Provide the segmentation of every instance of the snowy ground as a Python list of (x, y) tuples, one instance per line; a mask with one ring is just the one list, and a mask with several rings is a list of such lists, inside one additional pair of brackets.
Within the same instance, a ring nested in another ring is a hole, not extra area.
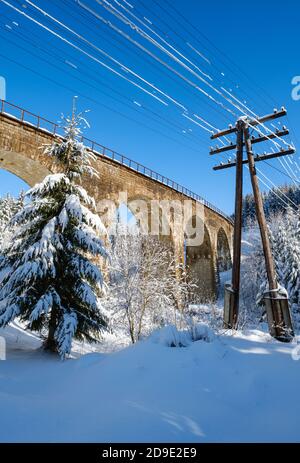
[[(285, 345), (272, 340), (267, 334), (257, 331), (246, 332), (233, 336), (226, 334), (216, 337), (210, 342), (198, 341), (181, 348), (168, 347), (165, 343), (165, 330), (154, 335), (148, 340), (112, 353), (91, 353), (63, 362), (39, 351), (40, 340), (15, 324), (0, 333), (7, 338), (8, 360), (0, 362), (0, 442), (60, 441), (77, 442), (243, 442), (260, 441), (275, 442), (300, 441), (300, 403), (299, 398), (300, 362), (292, 359), (292, 351), (295, 345)], [(76, 346), (74, 355), (78, 357), (85, 349)]]

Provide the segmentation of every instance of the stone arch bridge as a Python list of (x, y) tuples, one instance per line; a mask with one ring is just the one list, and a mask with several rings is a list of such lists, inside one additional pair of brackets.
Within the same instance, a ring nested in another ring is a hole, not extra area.
[[(160, 209), (157, 231), (161, 239), (169, 241), (179, 262), (185, 264), (188, 272), (198, 283), (200, 295), (204, 298), (216, 296), (219, 271), (230, 269), (231, 259), (233, 225), (231, 220), (225, 214), (202, 198), (167, 178), (111, 150), (84, 137), (82, 141), (97, 157), (95, 164), (100, 178), (88, 179), (83, 185), (95, 199), (97, 204), (107, 201), (111, 201), (118, 206), (120, 202), (120, 193), (126, 193), (128, 204), (143, 201), (147, 208), (149, 230), (154, 227), (150, 217), (154, 213), (150, 211), (152, 203), (159, 203), (182, 204), (188, 202), (191, 209), (190, 226), (192, 227), (199, 214), (202, 227), (202, 238), (200, 242), (187, 239), (184, 221), (180, 222), (180, 226), (175, 227), (174, 207), (172, 205), (168, 219), (170, 226), (170, 234), (163, 232), (162, 222), (164, 218)], [(40, 181), (48, 174), (56, 172), (56, 167), (52, 160), (43, 153), (42, 145), (51, 143), (55, 137), (61, 136), (61, 130), (58, 125), (9, 103), (0, 100), (0, 169), (4, 169), (19, 177), (31, 186)], [(134, 215), (138, 210), (133, 211)]]

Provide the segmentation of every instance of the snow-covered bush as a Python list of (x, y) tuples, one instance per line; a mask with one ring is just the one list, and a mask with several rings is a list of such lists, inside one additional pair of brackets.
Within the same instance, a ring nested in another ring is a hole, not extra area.
[(164, 327), (156, 330), (151, 334), (150, 339), (153, 343), (162, 345), (168, 347), (186, 347), (191, 344), (192, 340), (190, 333), (187, 330), (183, 331), (178, 330), (175, 325), (168, 325)]
[(18, 213), (11, 219), (9, 227), (14, 227), (13, 235), (7, 244), (0, 259), (0, 271), (8, 269), (0, 284), (0, 327), (4, 327), (17, 317), (28, 323), (29, 328), (46, 335), (44, 347), (65, 357), (70, 351), (73, 337), (80, 340), (84, 339), (90, 342), (97, 340), (100, 332), (107, 324), (106, 314), (100, 302), (103, 286), (103, 279), (101, 271), (94, 261), (98, 257), (106, 258), (107, 254), (100, 237), (105, 231), (101, 221), (95, 213), (95, 203), (80, 184), (83, 174), (92, 175), (96, 174), (92, 164), (94, 157), (79, 141), (80, 127), (84, 120), (81, 114), (76, 115), (74, 111), (72, 117), (66, 119), (65, 138), (45, 147), (45, 152), (55, 160), (62, 173), (47, 176), (44, 181), (27, 192), (26, 197), (28, 201)]

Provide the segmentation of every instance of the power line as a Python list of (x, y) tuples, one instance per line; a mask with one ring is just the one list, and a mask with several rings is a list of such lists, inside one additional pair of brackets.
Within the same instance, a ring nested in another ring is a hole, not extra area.
[[(116, 16), (126, 24), (133, 26), (135, 26), (135, 30), (152, 43), (157, 46), (174, 59), (195, 75), (203, 82), (207, 84), (211, 88), (215, 90), (219, 94), (221, 94), (214, 86), (210, 84), (201, 77), (197, 76), (195, 72), (194, 72), (171, 54), (165, 48), (160, 46), (156, 41), (152, 39), (140, 29), (124, 15), (121, 13), (108, 2), (104, 0), (104, 4), (101, 0), (96, 0), (99, 4)], [(260, 122), (258, 123), (266, 130), (267, 130), (277, 138), (288, 146), (290, 146), (270, 129)], [(257, 119), (257, 115), (235, 97), (232, 95), (229, 96), (232, 97), (248, 111), (250, 111)], [(233, 103), (231, 99), (229, 100), (225, 97), (231, 104), (246, 115), (247, 114), (240, 107)], [(145, 25), (145, 23), (141, 21), (124, 7), (122, 8), (131, 14), (134, 18), (138, 19), (141, 23)], [(274, 140), (267, 136), (267, 138), (273, 142), (276, 146), (280, 146)], [(264, 134), (257, 127), (256, 129), (259, 133)], [(227, 89), (222, 88), (227, 94), (230, 93), (225, 90)], [(146, 25), (146, 27), (152, 31), (153, 30)], [(170, 45), (164, 40), (163, 38), (165, 44)], [(120, 5), (117, 1), (116, 4)]]
[(164, 101), (140, 85), (123, 75), (100, 60), (92, 55), (73, 43), (54, 31), (49, 28), (29, 15), (15, 7), (5, 0), (0, 0), (0, 1), (28, 19), (54, 36), (86, 56), (95, 62), (104, 67), (111, 72), (116, 75), (130, 83), (144, 92), (164, 105), (168, 105)]
[[(165, 124), (169, 125), (173, 125), (179, 127), (182, 129), (180, 125), (167, 119), (158, 114), (154, 111), (143, 106), (143, 109), (153, 114), (157, 117), (162, 118), (160, 119), (165, 120)], [(234, 95), (230, 94), (230, 98), (234, 98), (236, 101), (247, 109), (247, 111), (252, 112), (255, 116), (255, 113), (250, 109), (238, 100)], [(183, 114), (184, 117), (188, 119), (195, 124), (199, 125), (202, 129), (207, 130), (205, 127), (198, 123), (186, 114)], [(26, 4), (27, 3), (34, 6), (36, 8), (42, 12), (45, 13), (43, 10), (38, 7), (37, 7), (31, 2), (27, 0), (26, 0)], [(71, 44), (72, 45), (67, 39), (65, 39), (57, 34), (56, 32), (52, 31), (55, 35), (63, 39), (67, 44)], [(245, 114), (246, 114), (240, 107), (232, 103), (232, 99), (230, 102), (234, 106), (240, 111)], [(97, 50), (101, 50), (97, 47), (92, 42), (88, 41), (86, 42), (91, 46), (92, 46), (96, 47)], [(70, 31), (75, 32), (73, 31), (62, 23), (58, 21), (60, 25), (62, 25), (68, 29)], [(269, 131), (271, 134), (275, 134), (267, 127), (264, 127), (264, 129)], [(203, 120), (205, 124), (212, 127), (212, 125), (205, 120)], [(9, 6), (11, 6), (9, 3), (3, 0), (1, 0), (3, 3)], [(43, 27), (50, 32), (52, 32), (45, 26), (43, 26), (40, 22), (39, 24)], [(290, 175), (286, 174), (285, 174), (281, 171), (279, 171), (285, 175), (286, 175), (293, 180), (293, 179)], [(75, 45), (74, 44), (75, 48), (76, 49), (80, 51), (80, 48)], [(85, 84), (89, 85), (91, 84), (88, 84), (84, 81), (81, 79), (77, 79), (83, 81)], [(37, 21), (32, 18), (31, 18), (34, 22), (38, 23), (38, 21)], [(20, 13), (20, 11), (16, 9), (13, 6), (13, 10), (14, 9)], [(199, 116), (195, 114), (194, 115), (197, 119)], [(23, 15), (27, 16), (29, 16), (22, 12), (21, 12)], [(166, 41), (166, 44), (173, 48), (171, 44), (170, 46)], [(78, 35), (81, 40), (82, 38), (82, 36)], [(226, 92), (228, 91), (226, 89), (222, 89)], [(109, 3), (105, 1), (105, 3), (110, 5)], [(126, 77), (121, 75), (119, 75), (124, 78)], [(131, 107), (129, 108), (135, 110), (135, 108), (131, 108)], [(286, 169), (283, 165), (284, 170), (286, 170)], [(41, 50), (44, 51), (46, 54), (46, 51), (45, 50)], [(111, 98), (111, 97), (109, 94), (108, 96)], [(100, 3), (104, 3), (102, 2), (97, 2)], [(61, 72), (65, 72), (67, 71), (63, 71)], [(69, 73), (69, 74), (73, 76), (73, 75)], [(216, 90), (213, 86), (214, 90)], [(113, 59), (115, 58), (110, 57)], [(118, 63), (121, 64), (122, 66), (122, 63)], [(271, 167), (275, 168), (274, 166)], [(85, 52), (84, 52), (85, 54), (87, 53)], [(89, 54), (86, 55), (89, 56)], [(153, 96), (152, 93), (151, 96)], [(222, 95), (223, 97), (225, 96), (223, 95)], [(121, 97), (124, 98), (124, 96)], [(128, 107), (130, 106), (128, 105), (127, 105)], [(278, 169), (277, 169), (278, 171), (280, 170)], [(121, 103), (124, 104), (126, 103)], [(264, 132), (259, 132), (262, 133)]]
[[(97, 19), (101, 20), (105, 25), (113, 29), (114, 32), (120, 34), (129, 41), (133, 44), (138, 47), (139, 51), (141, 50), (146, 53), (153, 58), (153, 54), (149, 53), (147, 49), (140, 44), (133, 40), (126, 34), (118, 28), (117, 28), (110, 22), (105, 20), (101, 16), (97, 14)], [(212, 105), (205, 99), (200, 102), (209, 106), (213, 111), (217, 112), (219, 116), (225, 119), (224, 115), (219, 109)], [(84, 9), (94, 16), (96, 14), (91, 9), (86, 7), (81, 1), (80, 4), (84, 12)], [(170, 75), (165, 72), (161, 69), (158, 71), (161, 72), (178, 85), (180, 84)], [(193, 94), (196, 98), (200, 98), (200, 94), (194, 91), (195, 89), (193, 87)], [(151, 65), (158, 69), (158, 66), (151, 62)], [(181, 91), (187, 91), (186, 89), (181, 87)], [(143, 56), (144, 60), (148, 61), (145, 56)], [(125, 51), (128, 51), (127, 47)], [(177, 77), (179, 76), (174, 75)], [(120, 43), (120, 41), (117, 42)], [(162, 61), (157, 61), (160, 62)]]
[(289, 178), (294, 181), (297, 181), (298, 184), (300, 184), (300, 182), (292, 178), (291, 176), (284, 172), (280, 169), (271, 164), (267, 161), (263, 160), (265, 161), (262, 161), (270, 167), (279, 172), (283, 175)]
[[(212, 85), (205, 79), (198, 74), (185, 64), (172, 53), (167, 50), (166, 48), (159, 44), (156, 40), (152, 38), (144, 31), (132, 21), (126, 17), (123, 13), (120, 12), (108, 2), (105, 0), (96, 0), (96, 2), (128, 26), (135, 30), (137, 33), (147, 40), (153, 45), (162, 51), (175, 61), (177, 64), (181, 65), (184, 69), (189, 71), (196, 78), (206, 85), (220, 96), (222, 96), (226, 101), (235, 106), (230, 99)], [(215, 98), (210, 94), (209, 94), (190, 79), (185, 77), (184, 75), (176, 70), (165, 62), (156, 57), (156, 59), (160, 60), (162, 64), (191, 86), (213, 101), (234, 116), (238, 116), (223, 103)], [(78, 4), (82, 4), (81, 0), (76, 0)], [(95, 11), (93, 15), (97, 15)]]
[[(109, 11), (124, 22), (129, 25), (135, 26), (135, 30), (156, 46), (162, 50), (191, 72), (212, 89), (222, 96), (240, 111), (246, 115), (246, 113), (230, 99), (223, 94), (217, 89), (200, 76), (185, 65), (171, 53), (161, 46), (146, 33), (145, 33), (137, 26), (127, 18), (108, 2), (104, 0), (104, 4), (101, 0), (96, 0), (99, 4)], [(57, 23), (82, 40), (83, 40), (97, 50), (117, 63), (121, 65), (120, 63), (105, 52), (67, 26), (56, 19), (37, 6), (29, 0), (24, 0), (29, 4)], [(231, 112), (233, 112), (227, 108), (220, 102), (204, 91), (191, 81), (165, 63), (161, 62), (166, 66), (187, 82), (202, 92), (208, 97), (212, 99), (216, 104), (220, 104), (223, 108)], [(80, 51), (84, 51), (57, 34), (47, 27), (46, 29), (51, 32), (69, 44), (76, 47)], [(99, 16), (89, 8), (84, 6), (80, 0), (76, 0), (78, 4), (86, 9), (99, 19)], [(253, 114), (256, 114), (248, 108), (236, 98), (232, 97)], [(46, 27), (32, 18), (25, 14), (25, 16), (31, 19), (35, 22), (43, 27)], [(150, 85), (153, 85), (143, 79), (135, 73), (132, 74), (136, 76)], [(164, 96), (170, 99), (170, 97), (164, 93), (160, 91)], [(272, 133), (272, 131), (261, 124), (264, 128)], [(175, 104), (179, 104), (173, 98), (172, 100)], [(131, 72), (129, 68), (125, 68), (128, 70)], [(4, 0), (0, 0), (2, 1), (7, 4)], [(88, 54), (86, 55), (95, 58)], [(148, 93), (144, 88), (143, 90)], [(255, 128), (258, 132), (259, 129)], [(272, 140), (275, 145), (277, 144)]]
[[(140, 79), (145, 83), (149, 85), (159, 92), (165, 97), (172, 101), (175, 104), (179, 106), (186, 111), (185, 107), (167, 94), (159, 89), (155, 86), (147, 81), (124, 65), (116, 60), (87, 39), (70, 28), (40, 8), (35, 5), (29, 0), (24, 0), (29, 4), (35, 8), (40, 12), (55, 22), (98, 51), (103, 54), (114, 62), (118, 64), (126, 70), (130, 72), (136, 77)], [(51, 29), (41, 23), (25, 13), (15, 8), (11, 5), (5, 0), (1, 0), (1, 1), (14, 9), (24, 16), (54, 35), (73, 47), (79, 51), (108, 69), (126, 80), (139, 88), (148, 94), (162, 103), (166, 105), (165, 102), (131, 80), (122, 75), (108, 66), (73, 43), (55, 32)], [(185, 81), (189, 82), (196, 88), (200, 90), (209, 97), (216, 103), (218, 103), (214, 98), (209, 95), (183, 76), (182, 77)], [(78, 0), (77, 1), (82, 7), (82, 3)], [(160, 60), (165, 65), (170, 68), (168, 65)], [(223, 107), (225, 106), (221, 103), (219, 103)], [(92, 11), (88, 7), (88, 11)], [(97, 16), (94, 12), (91, 13)], [(180, 72), (176, 74), (181, 75)]]
[[(253, 112), (253, 111), (246, 107), (244, 103), (243, 103), (231, 94), (230, 95), (231, 97), (235, 99), (235, 100), (249, 111), (256, 117), (258, 116)], [(157, 3), (156, 0), (153, 1), (163, 10), (166, 11), (164, 7), (160, 4)], [(269, 128), (262, 125), (265, 128), (263, 129), (270, 131), (273, 135), (274, 133)], [(171, 8), (179, 13), (176, 9), (176, 8), (169, 4), (169, 2), (167, 2)], [(234, 106), (238, 109), (246, 115), (246, 114), (240, 107)], [(228, 94), (230, 93), (225, 89), (222, 86), (222, 90), (223, 90)], [(287, 145), (288, 145), (284, 140), (280, 139), (283, 142)], [(184, 16), (182, 16), (187, 22), (188, 22)], [(194, 29), (195, 29), (194, 26), (189, 23)], [(260, 130), (256, 128), (257, 132), (258, 131)], [(273, 141), (274, 145), (275, 144), (277, 143)], [(261, 134), (263, 133), (261, 132), (260, 132)]]
[[(216, 64), (211, 62), (211, 61), (188, 42), (183, 37), (181, 34), (164, 21), (162, 17), (157, 14), (147, 6), (145, 4), (143, 1), (139, 0), (139, 2), (142, 6), (162, 23), (188, 47), (204, 60), (204, 62), (209, 63), (210, 71), (217, 69), (218, 74), (213, 76), (215, 79), (220, 80), (220, 76), (224, 74), (221, 70)], [(167, 13), (169, 19), (171, 16), (169, 11), (168, 11), (162, 6), (162, 2), (155, 2), (157, 6)], [(239, 85), (229, 77), (229, 81), (232, 83), (235, 88), (241, 88), (241, 86)], [(242, 91), (249, 100), (250, 96), (243, 88)], [(156, 25), (154, 26), (162, 33), (164, 32)], [(212, 52), (206, 48), (209, 53)], [(133, 7), (137, 10), (136, 6)], [(260, 97), (259, 101), (262, 99)], [(190, 34), (190, 29), (189, 32)]]
[[(190, 23), (185, 17), (185, 16), (178, 12), (178, 10), (166, 0), (165, 0), (169, 7), (176, 11), (191, 27), (200, 33), (195, 27), (195, 26)], [(165, 11), (166, 11), (165, 8), (162, 7), (161, 3), (158, 5)], [(286, 170), (288, 176), (288, 174), (287, 167), (286, 169), (284, 165), (283, 167), (285, 171)], [(154, 3), (158, 4), (159, 3), (155, 0), (154, 1)], [(272, 133), (267, 127), (264, 127), (264, 128), (269, 130)], [(290, 178), (294, 181), (294, 180), (291, 176)], [(280, 140), (284, 142), (284, 140), (280, 139)], [(201, 35), (203, 35), (202, 32)], [(208, 39), (207, 39), (208, 41), (210, 40)], [(234, 95), (233, 98), (235, 98)], [(253, 111), (252, 114), (254, 114)], [(275, 143), (277, 142), (272, 142)], [(234, 62), (233, 64), (235, 64)], [(249, 109), (248, 107), (247, 109)]]
[[(181, 86), (181, 85), (173, 76), (169, 74), (162, 68), (142, 53), (141, 54), (141, 50), (138, 50), (140, 59), (155, 68), (158, 72), (174, 82), (176, 86), (180, 87), (180, 90), (187, 93), (191, 96), (188, 90)], [(113, 35), (110, 38), (107, 34), (101, 35), (101, 40), (109, 40), (109, 38), (114, 41), (122, 47), (122, 51), (118, 45), (113, 44), (114, 47), (125, 55), (129, 53), (133, 54), (136, 61), (137, 52), (129, 49), (123, 42)], [(93, 26), (95, 29), (95, 25), (90, 21), (88, 19), (84, 10), (75, 10), (81, 19), (76, 18), (76, 21), (82, 25), (90, 31)], [(208, 106), (221, 117), (225, 119), (224, 114), (217, 108), (205, 100), (201, 100), (201, 102)], [(60, 9), (62, 8), (61, 1), (65, 4), (65, 8), (69, 6), (66, 0), (58, 0), (60, 4)], [(68, 10), (68, 15), (75, 18), (74, 14)], [(195, 95), (197, 99), (201, 97), (197, 92), (192, 93)], [(97, 34), (99, 34), (99, 28), (96, 28)], [(104, 24), (108, 27), (110, 25)], [(116, 34), (118, 32), (114, 31)]]

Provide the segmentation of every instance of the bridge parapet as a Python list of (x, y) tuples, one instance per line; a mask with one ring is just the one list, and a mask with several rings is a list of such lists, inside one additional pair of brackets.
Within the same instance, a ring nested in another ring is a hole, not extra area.
[[(81, 136), (81, 142), (98, 156), (104, 156), (129, 168), (140, 174), (144, 175), (188, 197), (197, 201), (218, 214), (233, 224), (232, 219), (221, 210), (199, 195), (165, 176), (115, 151), (88, 138)], [(63, 128), (58, 124), (15, 105), (4, 100), (0, 100), (0, 113), (15, 118), (21, 122), (29, 125), (41, 131), (53, 136), (63, 136)]]

